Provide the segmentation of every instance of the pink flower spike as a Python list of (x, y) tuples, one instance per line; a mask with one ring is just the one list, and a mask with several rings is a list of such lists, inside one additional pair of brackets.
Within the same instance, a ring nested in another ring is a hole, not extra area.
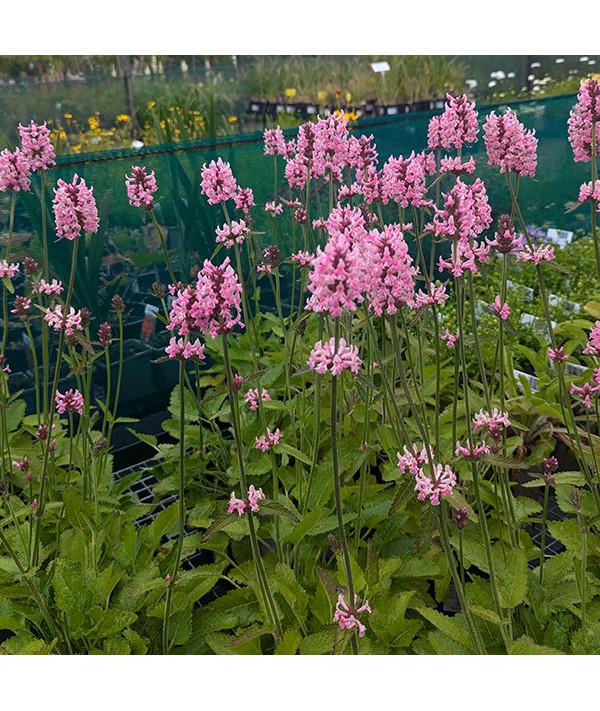
[(5, 260), (0, 260), (0, 279), (7, 277), (11, 279), (18, 273), (19, 269), (19, 263), (14, 263), (10, 264)]
[(27, 127), (19, 124), (19, 130), (22, 146), (22, 151), (29, 164), (31, 171), (35, 171), (39, 169), (44, 170), (55, 164), (54, 158), (56, 157), (54, 147), (50, 141), (50, 131), (47, 127), (45, 122), (41, 125), (36, 124), (32, 119)]
[(460, 335), (460, 331), (457, 330), (456, 334), (452, 334), (447, 328), (441, 338), (446, 344), (448, 348), (454, 348), (459, 339)]
[(484, 125), (484, 140), (489, 159), (488, 164), (499, 166), (501, 173), (510, 172), (520, 175), (534, 177), (537, 165), (537, 145), (538, 141), (535, 137), (535, 131), (528, 131), (518, 119), (515, 113), (509, 108), (505, 114), (496, 116), (494, 110), (489, 114)]
[[(245, 396), (245, 401), (250, 405), (250, 410), (255, 411), (258, 409), (259, 399), (259, 389), (249, 389)], [(271, 397), (267, 389), (261, 389), (260, 395), (260, 399), (264, 402), (271, 401)]]
[(233, 198), (236, 209), (241, 211), (245, 215), (249, 214), (250, 208), (255, 206), (254, 196), (251, 188), (242, 188), (238, 186), (235, 194)]
[(584, 406), (589, 409), (592, 407), (591, 398), (595, 391), (595, 388), (589, 383), (584, 383), (582, 387), (572, 384), (570, 390), (570, 394), (582, 399)]
[(574, 161), (579, 162), (587, 162), (591, 161), (593, 149), (593, 135), (592, 127), (595, 126), (596, 144), (596, 153), (600, 155), (600, 142), (597, 138), (600, 134), (600, 82), (595, 78), (581, 80), (577, 104), (571, 112), (568, 121), (568, 138), (574, 152)]
[(459, 442), (457, 442), (455, 452), (456, 456), (461, 456), (470, 461), (477, 461), (484, 456), (491, 454), (491, 448), (483, 441), (478, 444), (474, 445), (468, 442), (464, 446)]
[(265, 205), (265, 211), (271, 213), (273, 217), (283, 212), (283, 207), (281, 203), (275, 204), (275, 202), (267, 202)]
[(364, 612), (372, 613), (367, 599), (362, 606), (356, 608), (359, 599), (355, 595), (355, 600), (354, 609), (350, 609), (345, 600), (344, 595), (340, 593), (336, 605), (336, 609), (334, 614), (333, 621), (338, 623), (341, 629), (350, 629), (357, 628), (361, 638), (365, 636), (366, 632), (366, 628), (357, 617)]
[(145, 167), (136, 167), (132, 166), (132, 176), (126, 176), (125, 182), (129, 201), (132, 206), (139, 207), (143, 204), (149, 209), (154, 203), (153, 194), (158, 190), (154, 170), (148, 174)]
[[(440, 117), (439, 126), (439, 134), (441, 147), (448, 150), (453, 148), (458, 149), (467, 144), (471, 144), (477, 141), (478, 126), (477, 115), (474, 102), (469, 104), (466, 94), (455, 97), (448, 94), (444, 112)], [(434, 143), (435, 127), (431, 134), (432, 143)]]
[(225, 162), (219, 157), (215, 163), (214, 159), (208, 166), (204, 165), (202, 170), (201, 193), (207, 196), (209, 204), (213, 205), (234, 198), (238, 190), (238, 186), (232, 172), (230, 164)]
[(255, 439), (256, 443), (256, 448), (264, 452), (268, 451), (272, 447), (279, 443), (282, 436), (279, 427), (273, 432), (267, 427), (266, 434), (262, 436)]
[(56, 409), (59, 414), (72, 413), (83, 414), (84, 399), (82, 394), (77, 390), (69, 389), (63, 394), (57, 390), (55, 394)]
[(497, 440), (501, 438), (503, 433), (504, 429), (510, 426), (510, 421), (506, 412), (499, 412), (495, 407), (492, 413), (482, 410), (473, 417), (472, 423), (474, 433), (482, 429), (486, 430), (492, 438)]
[(444, 174), (447, 173), (451, 173), (455, 175), (471, 175), (475, 170), (476, 166), (475, 161), (472, 157), (467, 161), (463, 163), (460, 158), (442, 157), (440, 164), (440, 173)]
[(600, 356), (600, 321), (596, 321), (595, 324), (591, 330), (588, 338), (588, 342), (582, 352), (587, 355)]
[(16, 192), (23, 191), (30, 192), (30, 180), (31, 168), (27, 159), (18, 147), (14, 152), (4, 149), (0, 154), (0, 192), (5, 192), (9, 190)]
[(202, 268), (198, 275), (196, 287), (190, 295), (188, 309), (176, 316), (178, 320), (188, 320), (193, 328), (214, 338), (219, 334), (225, 334), (231, 332), (236, 325), (243, 327), (241, 319), (241, 294), (242, 288), (237, 275), (231, 266), (228, 256), (221, 265), (214, 265), (210, 260), (205, 260)]
[(362, 361), (358, 355), (358, 347), (354, 346), (348, 346), (344, 338), (339, 339), (337, 351), (335, 351), (335, 338), (331, 338), (328, 342), (323, 343), (319, 340), (314, 346), (307, 361), (309, 368), (320, 374), (324, 374), (329, 371), (333, 376), (337, 375), (346, 369), (350, 369), (354, 374), (358, 373)]
[(254, 485), (250, 485), (248, 491), (248, 503), (251, 511), (255, 513), (259, 511), (259, 507), (258, 502), (266, 499), (266, 498), (261, 488), (255, 489)]
[(228, 514), (230, 514), (237, 510), (239, 516), (245, 513), (247, 506), (246, 500), (238, 499), (235, 496), (235, 492), (232, 492), (228, 506)]
[(550, 347), (548, 350), (548, 358), (553, 361), (558, 363), (562, 363), (568, 361), (569, 357), (564, 351), (564, 349), (561, 345), (561, 347), (554, 349)]
[(85, 180), (81, 179), (75, 174), (71, 183), (67, 183), (60, 178), (57, 183), (58, 187), (54, 189), (55, 196), (53, 200), (53, 206), (58, 237), (64, 237), (69, 240), (75, 239), (84, 231), (96, 234), (99, 226), (99, 218), (95, 200), (93, 196), (93, 189), (86, 186)]
[(509, 318), (510, 314), (510, 308), (507, 303), (501, 304), (501, 300), (499, 295), (497, 295), (494, 301), (493, 306), (493, 311), (500, 319), (505, 321)]

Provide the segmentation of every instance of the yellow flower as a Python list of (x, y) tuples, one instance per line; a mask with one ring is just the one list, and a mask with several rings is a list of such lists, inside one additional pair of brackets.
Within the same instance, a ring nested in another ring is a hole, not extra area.
[(286, 97), (290, 98), (294, 98), (296, 96), (297, 92), (298, 91), (294, 88), (288, 88), (285, 90), (286, 96)]
[(72, 119), (73, 118), (72, 114), (68, 113), (65, 113), (63, 114), (64, 118), (68, 119)]
[(91, 130), (95, 130), (99, 128), (99, 122), (97, 118), (95, 117), (89, 117), (87, 120), (89, 127)]
[(327, 96), (327, 92), (323, 91), (318, 91), (317, 93), (317, 97), (320, 102), (324, 102), (326, 100)]
[(129, 122), (131, 121), (131, 117), (129, 115), (125, 114), (119, 114), (116, 118), (117, 123), (122, 123)]
[(80, 153), (81, 151), (81, 144), (76, 144), (72, 146), (72, 149), (74, 153)]
[(156, 104), (156, 102), (154, 101), (150, 101), (149, 103), (148, 101), (147, 108), (149, 109), (153, 109)]
[(232, 124), (237, 122), (238, 120), (236, 116), (229, 116), (228, 121)]

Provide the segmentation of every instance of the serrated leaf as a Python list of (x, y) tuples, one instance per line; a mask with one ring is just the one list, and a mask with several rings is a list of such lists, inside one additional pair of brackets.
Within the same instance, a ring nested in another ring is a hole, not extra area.
[(502, 621), (495, 611), (490, 610), (486, 608), (476, 605), (470, 605), (470, 609), (473, 614), (481, 619), (496, 625), (500, 627), (503, 625)]
[(291, 510), (280, 502), (271, 500), (269, 500), (260, 503), (260, 510), (261, 514), (276, 515), (284, 516), (296, 522), (300, 520), (298, 516)]
[(317, 522), (327, 514), (326, 509), (320, 507), (314, 509), (306, 514), (302, 519), (295, 527), (293, 531), (284, 538), (284, 542), (295, 544), (302, 540)]
[(523, 549), (509, 549), (506, 553), (506, 560), (504, 560), (502, 553), (497, 546), (494, 551), (496, 576), (499, 590), (500, 605), (505, 608), (511, 608), (515, 607), (525, 600), (528, 586), (528, 573), (527, 558)]
[(202, 537), (202, 541), (203, 543), (207, 541), (216, 533), (239, 519), (239, 515), (236, 511), (230, 514), (225, 511), (221, 513), (214, 519), (212, 524), (207, 528)]
[(298, 460), (310, 466), (312, 463), (309, 457), (299, 450), (294, 447), (282, 442), (280, 444), (276, 445), (275, 450), (276, 451), (284, 452)]
[(559, 655), (564, 653), (559, 650), (538, 644), (528, 636), (525, 635), (509, 644), (508, 649), (508, 655)]
[(334, 641), (333, 630), (329, 631), (316, 633), (302, 639), (300, 646), (300, 655), (316, 655), (331, 654), (333, 649)]
[(282, 640), (276, 646), (274, 654), (277, 655), (295, 655), (298, 650), (301, 640), (301, 633), (296, 629), (289, 629), (284, 632)]
[(426, 619), (446, 636), (466, 649), (473, 651), (472, 642), (468, 630), (460, 624), (455, 618), (451, 618), (431, 608), (417, 607), (416, 610)]

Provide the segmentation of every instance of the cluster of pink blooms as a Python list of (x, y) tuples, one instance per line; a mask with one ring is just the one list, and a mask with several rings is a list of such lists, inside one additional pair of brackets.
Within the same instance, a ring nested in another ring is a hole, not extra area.
[(305, 251), (300, 251), (291, 255), (291, 260), (298, 263), (302, 266), (307, 266), (311, 264), (313, 260), (314, 256), (310, 253)]
[(0, 154), (0, 192), (5, 192), (11, 189), (13, 192), (26, 191), (30, 191), (31, 180), (30, 179), (31, 170), (29, 162), (21, 150), (17, 147), (14, 152), (4, 149)]
[(447, 173), (451, 173), (455, 175), (472, 175), (476, 167), (475, 161), (472, 157), (468, 160), (464, 162), (458, 157), (443, 157), (440, 162), (440, 173), (444, 174)]
[(356, 310), (357, 304), (363, 301), (364, 279), (364, 265), (361, 253), (361, 245), (366, 237), (364, 218), (359, 208), (339, 207), (334, 209), (327, 223), (331, 235), (323, 250), (319, 245), (312, 261), (309, 278), (308, 289), (311, 293), (305, 308), (320, 313), (326, 313), (333, 317), (338, 317), (344, 312)]
[(400, 225), (391, 224), (385, 226), (384, 231), (373, 230), (368, 233), (363, 249), (363, 256), (366, 267), (366, 293), (370, 309), (379, 317), (383, 312), (393, 315), (402, 304), (413, 308), (415, 304), (415, 291), (414, 280), (418, 270), (412, 266), (412, 258), (409, 253)]
[(553, 361), (558, 363), (562, 363), (568, 361), (569, 357), (565, 352), (562, 346), (555, 349), (551, 347), (548, 348), (548, 358)]
[(72, 240), (78, 237), (82, 230), (92, 233), (97, 232), (99, 225), (99, 218), (95, 200), (93, 196), (93, 188), (88, 188), (83, 178), (78, 183), (79, 177), (76, 173), (71, 183), (67, 183), (60, 178), (57, 183), (58, 187), (54, 189), (55, 196), (53, 202), (54, 211), (58, 236)]
[(455, 97), (447, 93), (447, 100), (443, 114), (435, 117), (430, 121), (428, 132), (428, 147), (433, 150), (440, 149), (450, 150), (459, 149), (464, 145), (473, 144), (477, 139), (478, 128), (477, 113), (474, 102), (470, 104), (465, 94)]
[(81, 311), (77, 311), (71, 306), (68, 314), (64, 314), (62, 305), (58, 304), (54, 308), (46, 311), (44, 319), (56, 332), (64, 329), (67, 336), (72, 336), (75, 331), (83, 331)]
[(568, 121), (568, 138), (574, 152), (574, 161), (579, 162), (589, 162), (592, 157), (592, 127), (595, 126), (596, 154), (600, 154), (600, 82), (594, 78), (581, 81), (577, 104), (570, 114)]
[(456, 456), (461, 457), (469, 461), (477, 461), (483, 457), (493, 453), (490, 447), (483, 439), (480, 443), (475, 444), (468, 442), (464, 445), (459, 441), (457, 440), (455, 452)]
[(255, 438), (256, 448), (264, 452), (268, 451), (272, 447), (276, 445), (280, 442), (282, 434), (279, 428), (278, 428), (273, 432), (267, 427), (266, 434), (260, 437)]
[(324, 374), (330, 372), (335, 376), (347, 369), (356, 374), (361, 366), (362, 362), (358, 354), (358, 347), (347, 345), (345, 338), (341, 337), (335, 349), (335, 337), (324, 343), (318, 341), (312, 348), (308, 361), (307, 361), (309, 368), (320, 374)]
[(545, 261), (551, 261), (555, 259), (554, 247), (547, 245), (540, 245), (537, 247), (527, 245), (523, 245), (521, 250), (517, 252), (516, 260), (522, 262), (533, 262), (536, 266)]
[(10, 264), (5, 260), (0, 260), (0, 279), (7, 277), (11, 279), (18, 273), (19, 269), (19, 263), (14, 263)]
[(365, 636), (366, 632), (366, 628), (357, 617), (364, 612), (372, 613), (367, 599), (364, 604), (358, 607), (359, 599), (355, 594), (355, 599), (354, 608), (351, 610), (345, 600), (344, 595), (340, 593), (336, 605), (333, 621), (338, 623), (341, 629), (350, 629), (357, 628), (361, 638)]
[(230, 514), (237, 511), (239, 517), (249, 510), (255, 513), (259, 512), (259, 506), (258, 502), (266, 499), (261, 487), (257, 489), (252, 485), (250, 485), (247, 494), (247, 499), (237, 499), (235, 496), (235, 492), (232, 491), (228, 507), (228, 513)]
[(590, 332), (587, 343), (583, 351), (584, 354), (589, 355), (596, 356), (596, 357), (600, 356), (600, 321), (596, 321)]
[(579, 202), (592, 201), (600, 201), (600, 181), (596, 181), (595, 183), (590, 182), (582, 184), (580, 187), (580, 190), (578, 198)]
[(382, 170), (382, 198), (384, 203), (391, 201), (395, 202), (401, 207), (405, 208), (409, 206), (422, 207), (431, 203), (426, 197), (427, 190), (426, 181), (426, 172), (422, 161), (418, 159), (413, 151), (408, 158), (396, 158), (392, 156), (385, 163)]
[(534, 177), (537, 165), (537, 139), (534, 131), (528, 131), (518, 119), (515, 113), (509, 108), (505, 114), (497, 116), (494, 111), (489, 114), (484, 124), (484, 140), (488, 156), (488, 163), (499, 167), (501, 173), (511, 172), (524, 176)]
[(30, 310), (32, 303), (31, 299), (19, 295), (15, 295), (14, 309), (11, 309), (11, 313), (15, 314), (22, 320), (26, 320), (28, 313), (26, 313)]
[(497, 408), (494, 408), (492, 413), (482, 410), (473, 417), (472, 423), (474, 433), (482, 430), (486, 431), (492, 439), (497, 440), (501, 439), (505, 429), (510, 426), (510, 421), (506, 412), (499, 412)]
[(419, 290), (416, 295), (415, 300), (415, 306), (419, 308), (436, 305), (443, 306), (449, 297), (446, 290), (445, 284), (437, 285), (430, 283), (427, 291)]
[(45, 170), (54, 164), (55, 152), (49, 138), (50, 132), (45, 123), (39, 126), (32, 120), (28, 126), (19, 125), (19, 132), (22, 146), (13, 152), (6, 149), (0, 152), (0, 193), (11, 189), (13, 192), (30, 191), (30, 175), (38, 169)]
[(468, 184), (459, 179), (448, 193), (443, 193), (443, 208), (436, 207), (432, 225), (429, 225), (429, 229), (433, 229), (435, 235), (444, 237), (451, 240), (467, 242), (471, 239), (477, 237), (492, 224), (491, 209), (483, 182), (478, 178), (472, 184)]
[(452, 334), (447, 328), (441, 338), (446, 344), (448, 348), (454, 348), (460, 337), (460, 331), (457, 330), (456, 334)]
[(235, 243), (240, 244), (244, 242), (246, 236), (250, 231), (244, 220), (232, 221), (231, 224), (225, 224), (221, 227), (216, 227), (216, 242), (219, 243), (223, 242), (228, 249), (232, 248)]
[(513, 225), (512, 218), (508, 215), (504, 214), (499, 216), (498, 220), (497, 229), (493, 240), (486, 239), (489, 246), (494, 248), (499, 252), (505, 254), (515, 251), (519, 251), (522, 247), (522, 237), (517, 236)]
[(199, 331), (214, 338), (219, 334), (229, 333), (237, 325), (243, 326), (240, 316), (241, 302), (241, 284), (227, 257), (221, 265), (215, 265), (206, 259), (198, 275), (196, 284), (179, 289), (171, 307), (170, 318), (167, 328), (185, 335), (193, 331)]
[(259, 394), (259, 389), (258, 388), (254, 389), (249, 389), (245, 395), (245, 401), (250, 405), (250, 410), (254, 411), (258, 410), (259, 401), (259, 397), (264, 402), (271, 401), (271, 397), (269, 392), (265, 389), (261, 389)]
[(251, 188), (242, 188), (238, 186), (233, 197), (235, 207), (246, 215), (249, 213), (250, 209), (255, 206), (253, 192)]
[(213, 205), (234, 198), (235, 194), (238, 189), (238, 185), (232, 171), (230, 164), (225, 162), (219, 157), (216, 162), (213, 159), (208, 166), (204, 165), (202, 171), (201, 191), (208, 199), (209, 204)]
[(56, 157), (54, 148), (50, 141), (50, 131), (47, 127), (45, 122), (41, 125), (36, 124), (32, 119), (27, 127), (19, 124), (19, 133), (22, 145), (22, 151), (28, 162), (32, 172), (38, 170), (46, 170), (51, 166), (55, 164), (54, 158)]
[[(446, 497), (450, 495), (457, 482), (456, 476), (448, 465), (434, 464), (431, 449), (428, 454), (426, 446), (419, 450), (416, 444), (412, 444), (412, 453), (405, 445), (403, 454), (397, 453), (399, 470), (403, 473), (409, 471), (415, 478), (415, 489), (418, 493), (417, 498), (421, 501), (429, 499), (434, 506), (439, 505), (441, 496)], [(424, 472), (426, 467), (433, 471), (431, 475)]]
[(193, 342), (186, 337), (179, 338), (171, 337), (168, 345), (165, 350), (169, 357), (187, 360), (194, 358), (201, 360), (205, 359), (204, 345), (197, 338)]
[(283, 205), (280, 203), (276, 203), (272, 201), (265, 204), (265, 211), (271, 213), (273, 217), (283, 212)]
[(32, 293), (35, 294), (56, 295), (60, 295), (64, 289), (63, 290), (62, 282), (55, 279), (48, 283), (45, 279), (42, 279), (38, 282), (32, 282)]
[(455, 455), (470, 461), (476, 461), (499, 450), (499, 442), (502, 438), (506, 428), (510, 427), (510, 421), (506, 412), (499, 412), (495, 407), (492, 413), (482, 410), (473, 417), (472, 422), (473, 432), (476, 433), (482, 431), (492, 439), (491, 444), (482, 439), (478, 444), (468, 441), (463, 445), (459, 440), (456, 444)]
[(132, 176), (126, 176), (126, 181), (127, 193), (129, 201), (132, 206), (139, 207), (143, 204), (149, 209), (154, 203), (153, 194), (158, 190), (154, 170), (148, 174), (145, 167), (136, 167), (132, 166)]
[(55, 394), (55, 400), (57, 412), (60, 414), (71, 413), (83, 414), (84, 399), (82, 394), (76, 389), (69, 389), (63, 394), (57, 390)]
[(443, 205), (440, 209), (436, 205), (433, 220), (426, 228), (437, 236), (442, 236), (453, 241), (451, 260), (440, 257), (438, 264), (440, 271), (448, 269), (456, 277), (460, 277), (467, 269), (474, 273), (478, 271), (477, 263), (485, 262), (489, 257), (490, 247), (482, 242), (478, 243), (475, 239), (492, 224), (491, 210), (483, 182), (478, 178), (471, 184), (466, 184), (459, 177), (452, 189), (447, 193), (443, 193)]
[(273, 129), (265, 129), (263, 134), (264, 146), (264, 155), (274, 156), (279, 155), (287, 159), (287, 158), (292, 156), (294, 151), (294, 142), (286, 143), (284, 134), (281, 128), (278, 126)]
[(570, 394), (574, 395), (582, 400), (585, 407), (589, 409), (592, 407), (591, 399), (594, 394), (600, 391), (600, 369), (595, 369), (594, 373), (595, 377), (593, 382), (585, 382), (582, 386), (578, 386), (573, 383), (570, 389)]
[(495, 314), (502, 320), (507, 320), (510, 315), (510, 306), (506, 303), (502, 304), (501, 301), (500, 295), (497, 295), (492, 306)]

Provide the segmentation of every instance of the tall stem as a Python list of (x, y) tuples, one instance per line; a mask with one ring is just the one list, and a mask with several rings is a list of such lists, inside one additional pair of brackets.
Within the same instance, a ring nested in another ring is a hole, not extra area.
[[(331, 429), (334, 490), (338, 523), (338, 536), (344, 564), (350, 599), (348, 603), (351, 610), (356, 608), (356, 599), (351, 564), (351, 560), (345, 530), (343, 518), (341, 491), (341, 478), (339, 464), (338, 419), (338, 376), (332, 376), (331, 401)], [(334, 323), (334, 352), (337, 353), (340, 336), (340, 322), (338, 316)], [(358, 647), (355, 635), (352, 635), (352, 645), (354, 654), (358, 654)]]
[[(266, 612), (276, 638), (282, 639), (282, 631), (274, 599), (270, 587), (260, 552), (255, 524), (252, 511), (246, 513), (248, 518), (249, 534), (253, 558), (256, 570), (258, 583)], [(227, 334), (223, 334), (223, 353), (231, 415), (235, 446), (240, 476), (240, 483), (243, 496), (248, 490), (248, 484), (245, 472), (239, 415), (238, 402), (235, 393), (233, 377), (228, 347)]]

